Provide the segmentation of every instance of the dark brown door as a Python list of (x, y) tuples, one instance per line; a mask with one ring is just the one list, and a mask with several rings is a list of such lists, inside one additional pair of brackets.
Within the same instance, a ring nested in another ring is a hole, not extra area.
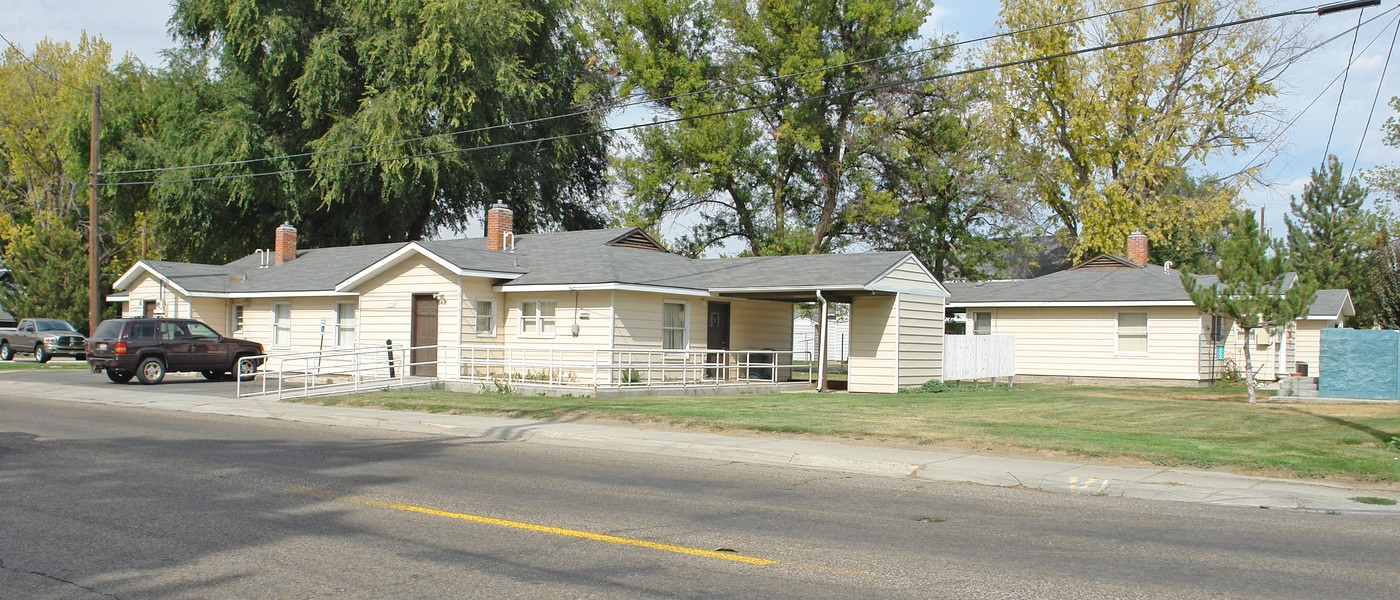
[(436, 378), (437, 372), (436, 368), (438, 335), (438, 304), (434, 295), (413, 295), (413, 314), (411, 332), (412, 344), (416, 349), (411, 352), (412, 369), (410, 375)]
[[(712, 302), (708, 302), (707, 329), (707, 350), (722, 350), (726, 351), (730, 349), (730, 313), (731, 305), (726, 302)], [(726, 355), (718, 353), (707, 354), (706, 363), (713, 364), (724, 364), (726, 360)], [(707, 376), (714, 378), (725, 377), (722, 371), (713, 368), (707, 370)]]
[(155, 316), (156, 300), (145, 300), (143, 303), (143, 311), (142, 316), (146, 318), (151, 318)]

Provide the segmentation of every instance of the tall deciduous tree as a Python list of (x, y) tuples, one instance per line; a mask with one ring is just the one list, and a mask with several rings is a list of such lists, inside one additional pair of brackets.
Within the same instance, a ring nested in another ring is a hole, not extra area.
[[(883, 100), (896, 92), (861, 88), (918, 73), (919, 58), (894, 56), (911, 49), (932, 4), (927, 0), (761, 0), (746, 3), (715, 0), (595, 0), (590, 23), (605, 61), (619, 73), (621, 94), (642, 93), (663, 116), (690, 120), (644, 129), (636, 135), (635, 151), (616, 163), (628, 197), (623, 209), (631, 223), (648, 225), (685, 215), (697, 222), (679, 244), (681, 251), (697, 253), (727, 240), (741, 241), (752, 253), (814, 253), (841, 245), (855, 204), (859, 203), (854, 174), (868, 162), (861, 135)], [(704, 117), (749, 106), (754, 110)]]
[[(365, 243), (421, 238), (442, 230), (460, 231), (489, 205), (502, 200), (514, 208), (517, 229), (590, 227), (602, 223), (593, 205), (601, 190), (606, 140), (595, 133), (602, 119), (585, 114), (559, 119), (534, 120), (588, 109), (580, 95), (590, 73), (567, 27), (569, 0), (390, 0), (383, 2), (299, 0), (271, 3), (248, 0), (181, 0), (175, 4), (173, 28), (183, 41), (218, 51), (218, 78), (202, 96), (186, 102), (194, 128), (185, 135), (196, 144), (174, 147), (178, 163), (243, 161), (306, 153), (314, 155), (171, 174), (168, 179), (309, 169), (259, 181), (227, 180), (216, 186), (167, 183), (174, 192), (163, 192), (164, 204), (175, 208), (183, 201), (196, 208), (173, 217), (176, 226), (198, 227), (210, 214), (233, 217), (222, 226), (248, 238), (249, 223), (266, 229), (258, 243), (270, 241), (269, 223), (291, 219), (310, 245)], [(202, 254), (227, 254), (228, 242)], [(546, 142), (531, 141), (556, 136), (575, 136)], [(495, 145), (490, 151), (460, 151)], [(495, 128), (521, 120), (533, 123)]]
[[(1265, 329), (1273, 332), (1306, 315), (1316, 295), (1316, 284), (1307, 279), (1299, 279), (1290, 286), (1288, 278), (1284, 277), (1288, 267), (1287, 250), (1281, 243), (1262, 232), (1251, 211), (1243, 211), (1235, 215), (1227, 224), (1228, 236), (1219, 244), (1218, 255), (1221, 263), (1216, 282), (1203, 284), (1194, 274), (1182, 273), (1181, 279), (1193, 302), (1202, 313), (1222, 316), (1233, 321), (1242, 331), (1245, 340), (1250, 340), (1254, 330)], [(1249, 343), (1244, 343), (1246, 379), (1249, 403), (1255, 403), (1255, 376)]]
[(1322, 286), (1350, 289), (1358, 312), (1353, 322), (1368, 324), (1373, 320), (1376, 308), (1375, 299), (1367, 282), (1368, 253), (1375, 247), (1376, 219), (1364, 206), (1369, 192), (1354, 178), (1343, 179), (1343, 168), (1336, 156), (1329, 156), (1323, 168), (1312, 170), (1311, 181), (1304, 186), (1301, 198), (1291, 198), (1291, 215), (1285, 217), (1288, 230), (1288, 247), (1299, 273), (1310, 277)]
[[(1077, 235), (1076, 253), (1121, 252), (1126, 235), (1138, 228), (1154, 239), (1168, 239), (1183, 232), (1216, 230), (1238, 201), (1233, 186), (1221, 186), (1211, 194), (1177, 194), (1171, 185), (1190, 167), (1219, 151), (1238, 149), (1257, 138), (1264, 103), (1276, 94), (1272, 79), (1281, 74), (1282, 48), (1295, 38), (1266, 23), (1254, 23), (1031, 63), (996, 71), (994, 88), (1001, 94), (996, 106), (1004, 122), (1001, 150), (1017, 155), (1030, 172), (1027, 184), (1070, 234)], [(1255, 14), (1258, 7), (1250, 0), (1185, 0), (1155, 4), (1070, 26), (1039, 29), (996, 40), (984, 55), (988, 62), (1012, 62), (1059, 54), (1083, 48), (1122, 43), (1169, 32), (1190, 30)], [(1142, 5), (1138, 0), (1004, 0), (999, 22), (1005, 30), (1017, 30)]]

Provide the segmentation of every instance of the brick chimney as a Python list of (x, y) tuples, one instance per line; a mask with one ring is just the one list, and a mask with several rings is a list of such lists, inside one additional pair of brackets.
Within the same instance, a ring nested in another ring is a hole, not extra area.
[(1147, 236), (1139, 231), (1135, 231), (1127, 237), (1127, 258), (1132, 262), (1140, 266), (1148, 265), (1149, 244)]
[(498, 202), (489, 208), (486, 215), (486, 234), (488, 250), (499, 251), (506, 249), (505, 236), (509, 234), (513, 235), (513, 212), (503, 203)]
[(296, 258), (297, 252), (297, 231), (289, 222), (285, 222), (276, 229), (274, 251), (274, 265), (278, 265)]

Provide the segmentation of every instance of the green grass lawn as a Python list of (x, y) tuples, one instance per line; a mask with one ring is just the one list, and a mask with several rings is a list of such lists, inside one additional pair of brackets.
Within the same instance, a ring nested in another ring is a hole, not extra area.
[(973, 391), (969, 386), (944, 393), (860, 394), (754, 394), (709, 397), (561, 398), (426, 391), (374, 393), (302, 400), (313, 403), (452, 413), (537, 418), (595, 417), (718, 430), (743, 430), (832, 436), (870, 443), (892, 440), (931, 446), (942, 444), (981, 445), (1061, 452), (1087, 457), (1126, 458), (1160, 465), (1223, 468), (1246, 473), (1310, 477), (1336, 477), (1392, 483), (1400, 480), (1400, 404), (1246, 404), (1243, 389), (1197, 388), (1127, 388), (1020, 385)]

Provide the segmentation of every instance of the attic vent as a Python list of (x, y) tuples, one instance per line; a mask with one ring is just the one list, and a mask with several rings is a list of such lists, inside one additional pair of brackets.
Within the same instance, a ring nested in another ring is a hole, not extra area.
[(654, 240), (641, 229), (634, 228), (621, 236), (606, 243), (609, 246), (667, 252), (667, 250)]
[(1069, 269), (1070, 270), (1109, 269), (1140, 269), (1143, 267), (1125, 258), (1120, 257), (1108, 254), (1102, 254), (1098, 256), (1081, 263)]

